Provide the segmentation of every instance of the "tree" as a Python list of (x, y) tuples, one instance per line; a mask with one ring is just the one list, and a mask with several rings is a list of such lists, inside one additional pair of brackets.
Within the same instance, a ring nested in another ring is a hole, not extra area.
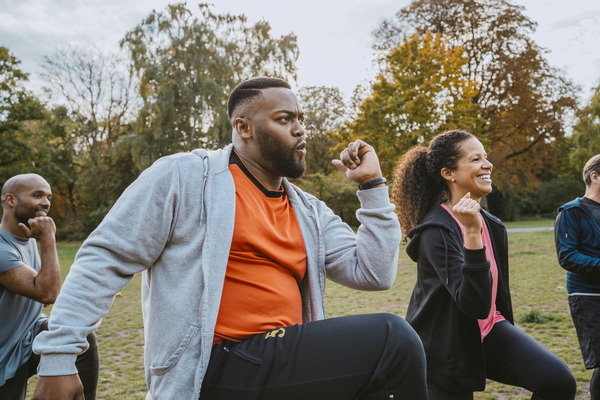
[[(31, 108), (38, 108), (23, 88), (23, 84), (27, 79), (27, 75), (19, 69), (20, 61), (10, 53), (6, 47), (0, 47), (0, 141), (2, 145), (0, 149), (0, 179), (2, 183), (13, 175), (20, 172), (30, 158), (33, 150), (19, 129), (24, 116), (31, 113)], [(39, 113), (33, 111), (34, 115)]]
[(335, 156), (331, 150), (335, 143), (330, 137), (332, 132), (340, 128), (343, 123), (347, 118), (347, 108), (345, 104), (343, 96), (338, 88), (333, 87), (313, 86), (299, 88), (298, 97), (301, 104), (305, 115), (305, 124), (307, 147), (306, 163), (307, 167), (306, 176), (316, 173), (328, 174), (338, 169), (330, 162)]
[(199, 18), (183, 4), (169, 5), (165, 12), (154, 11), (135, 28), (127, 33), (120, 44), (130, 52), (134, 67), (140, 78), (139, 92), (143, 100), (143, 105), (137, 121), (137, 136), (134, 145), (138, 165), (144, 167), (161, 156), (198, 147), (215, 148), (231, 142), (231, 132), (226, 109), (227, 95), (239, 81), (260, 75), (267, 75), (295, 79), (298, 51), (295, 35), (291, 34), (274, 39), (270, 33), (270, 26), (265, 20), (248, 27), (245, 15), (214, 14), (208, 4), (199, 4)]
[(116, 144), (127, 140), (127, 134), (131, 133), (130, 123), (133, 119), (137, 104), (135, 94), (134, 75), (122, 55), (105, 53), (94, 47), (82, 48), (68, 46), (59, 49), (51, 55), (45, 56), (42, 64), (45, 80), (50, 86), (46, 89), (54, 103), (64, 103), (55, 108), (48, 122), (51, 126), (52, 136), (58, 153), (49, 156), (55, 163), (61, 160), (70, 160), (69, 174), (63, 174), (63, 189), (71, 204), (70, 233), (88, 233), (95, 228), (122, 192), (135, 178), (139, 172), (133, 164), (131, 152), (122, 152), (129, 147)]
[(22, 173), (36, 173), (42, 176), (51, 184), (53, 191), (52, 216), (57, 224), (59, 237), (64, 237), (63, 233), (70, 230), (71, 222), (76, 216), (75, 186), (76, 176), (73, 169), (73, 161), (76, 145), (70, 134), (71, 121), (67, 115), (66, 109), (60, 107), (50, 110), (36, 98), (24, 89), (23, 84), (27, 79), (27, 75), (18, 69), (19, 61), (10, 55), (7, 49), (0, 47), (0, 107), (1, 111), (0, 128), (0, 185), (12, 176)]
[(103, 158), (108, 157), (112, 146), (126, 127), (126, 123), (132, 119), (135, 110), (134, 85), (133, 75), (122, 56), (118, 54), (107, 54), (94, 47), (82, 48), (67, 46), (59, 49), (49, 56), (45, 56), (42, 65), (44, 69), (43, 77), (50, 86), (47, 90), (53, 95), (54, 101), (64, 102), (73, 119), (79, 123), (76, 133), (81, 151), (89, 156), (92, 163), (97, 166), (103, 162)]
[(571, 140), (572, 145), (572, 149), (569, 155), (569, 164), (572, 170), (576, 171), (579, 176), (586, 162), (593, 156), (600, 153), (600, 84), (595, 88), (589, 103), (578, 113)]
[(428, 31), (438, 33), (453, 46), (464, 48), (468, 61), (462, 68), (465, 78), (475, 83), (476, 94), (471, 101), (479, 107), (481, 116), (485, 122), (474, 133), (494, 145), (490, 150), (490, 158), (496, 166), (495, 183), (501, 187), (507, 184), (532, 190), (539, 182), (540, 167), (555, 168), (558, 162), (553, 147), (564, 137), (567, 117), (576, 109), (575, 90), (572, 83), (562, 77), (559, 71), (551, 67), (543, 56), (544, 50), (539, 47), (531, 37), (537, 24), (522, 14), (522, 7), (511, 4), (508, 0), (415, 0), (407, 7), (398, 11), (394, 18), (384, 21), (374, 33), (376, 49), (385, 50), (401, 42), (404, 37), (416, 33), (422, 35)]
[(22, 84), (28, 79), (26, 74), (18, 68), (20, 61), (9, 52), (8, 48), (0, 46), (0, 122), (6, 119), (7, 109), (12, 105), (19, 102), (19, 95), (23, 94), (24, 90)]
[(355, 119), (345, 124), (335, 137), (339, 144), (343, 144), (360, 137), (375, 147), (382, 165), (383, 174), (390, 177), (395, 164), (403, 153), (416, 144), (425, 144), (435, 134), (441, 130), (457, 127), (478, 130), (481, 123), (478, 114), (478, 109), (471, 101), (477, 94), (473, 82), (463, 77), (461, 68), (469, 61), (464, 56), (461, 48), (448, 46), (439, 34), (435, 35), (428, 32), (421, 38), (418, 34), (406, 39), (398, 46), (386, 54), (380, 65), (380, 72), (372, 86), (372, 93), (361, 105)]

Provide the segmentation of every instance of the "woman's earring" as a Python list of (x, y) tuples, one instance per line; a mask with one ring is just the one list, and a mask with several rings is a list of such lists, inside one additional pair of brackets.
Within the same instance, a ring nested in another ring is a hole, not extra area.
[(452, 182), (453, 182), (454, 184), (455, 180), (453, 177), (451, 181)]

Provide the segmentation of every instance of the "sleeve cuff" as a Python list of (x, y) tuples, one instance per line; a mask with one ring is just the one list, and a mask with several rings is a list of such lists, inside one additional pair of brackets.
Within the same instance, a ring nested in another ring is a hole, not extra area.
[(383, 187), (374, 188), (367, 190), (361, 190), (357, 191), (357, 195), (361, 204), (361, 208), (366, 209), (378, 209), (388, 207), (391, 205), (389, 195), (389, 186), (381, 186)]
[(75, 365), (77, 355), (73, 354), (49, 354), (45, 355), (41, 355), (38, 367), (38, 376), (53, 376), (74, 375), (78, 373), (77, 369)]
[(485, 247), (479, 249), (464, 249), (465, 259), (465, 267), (473, 269), (489, 269), (490, 265), (489, 261), (487, 259), (485, 252)]

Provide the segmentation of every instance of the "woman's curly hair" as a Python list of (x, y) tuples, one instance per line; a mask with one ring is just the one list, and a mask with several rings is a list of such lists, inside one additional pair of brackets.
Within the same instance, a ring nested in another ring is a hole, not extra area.
[(396, 207), (395, 211), (400, 222), (403, 234), (403, 243), (407, 242), (408, 232), (419, 224), (431, 207), (442, 200), (450, 198), (447, 183), (441, 175), (442, 168), (456, 169), (457, 160), (461, 157), (460, 145), (463, 141), (474, 137), (471, 133), (461, 130), (451, 130), (436, 135), (430, 142), (428, 147), (418, 145), (413, 147), (401, 157), (395, 166), (391, 199)]

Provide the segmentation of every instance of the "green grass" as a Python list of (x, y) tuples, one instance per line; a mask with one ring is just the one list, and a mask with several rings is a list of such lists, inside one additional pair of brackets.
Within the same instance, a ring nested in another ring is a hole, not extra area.
[[(565, 283), (565, 273), (557, 263), (554, 245), (553, 232), (549, 230), (532, 232), (509, 232), (509, 251), (511, 266), (511, 289), (516, 325), (542, 343), (567, 363), (576, 378), (578, 385), (577, 400), (589, 399), (588, 389), (591, 372), (584, 369), (575, 331), (569, 313)], [(100, 347), (101, 365), (98, 399), (143, 400), (146, 391), (143, 367), (143, 330), (141, 318), (140, 291), (140, 277), (136, 276), (116, 299), (111, 309), (97, 332)], [(328, 281), (326, 292), (326, 307), (329, 317), (376, 312), (392, 312), (404, 317), (417, 272), (415, 265), (406, 255), (405, 248), (401, 247), (397, 279), (392, 289), (384, 292), (362, 292), (351, 290)], [(485, 391), (475, 394), (475, 400), (505, 399), (510, 400), (530, 399), (530, 392), (490, 381)], [(61, 244), (58, 249), (64, 278), (79, 245)], [(511, 227), (553, 226), (551, 220), (506, 224)], [(36, 377), (31, 379), (28, 395), (31, 399)]]
[(553, 227), (554, 223), (554, 219), (531, 219), (533, 220), (519, 221), (515, 221), (503, 222), (507, 228), (522, 228), (545, 227)]

